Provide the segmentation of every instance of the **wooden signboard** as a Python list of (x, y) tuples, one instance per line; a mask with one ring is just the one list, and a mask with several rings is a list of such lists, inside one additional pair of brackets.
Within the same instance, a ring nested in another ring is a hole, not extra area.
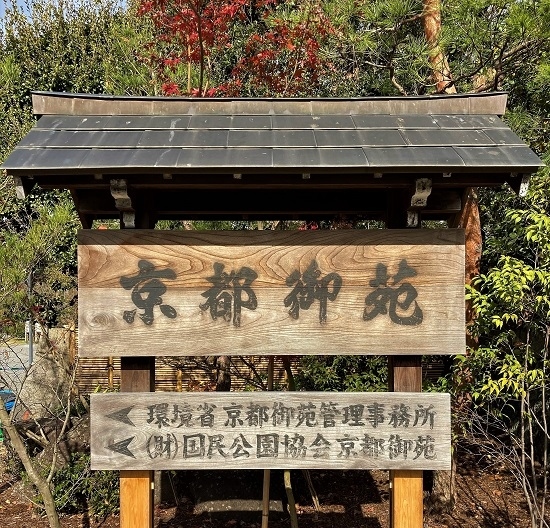
[(81, 356), (221, 355), (348, 354), (406, 355), (460, 354), (465, 348), (464, 267), (464, 235), (462, 230), (419, 230), (265, 231), (224, 231), (84, 230), (79, 233), (79, 351)]
[(451, 469), (450, 398), (448, 394), (396, 393), (248, 392), (242, 393), (158, 393), (91, 394), (91, 469), (224, 469), (315, 468), (338, 469)]

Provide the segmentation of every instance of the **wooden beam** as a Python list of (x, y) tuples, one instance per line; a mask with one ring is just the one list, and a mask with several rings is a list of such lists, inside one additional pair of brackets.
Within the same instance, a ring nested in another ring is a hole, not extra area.
[(405, 97), (381, 97), (375, 96), (352, 100), (319, 98), (310, 100), (282, 98), (240, 99), (161, 98), (63, 93), (57, 92), (34, 92), (32, 98), (34, 115), (57, 114), (76, 115), (183, 115), (192, 113), (203, 114), (255, 114), (286, 113), (306, 115), (319, 114), (359, 113), (370, 114), (394, 114), (398, 113), (411, 114), (491, 114), (504, 115), (507, 101), (507, 94), (503, 92), (496, 93), (462, 94), (453, 96), (436, 94), (427, 96)]
[[(414, 185), (416, 178), (431, 178), (434, 189), (454, 189), (459, 191), (469, 186), (502, 186), (503, 182), (520, 182), (527, 175), (511, 173), (500, 168), (487, 168), (482, 172), (469, 172), (447, 173), (422, 170), (404, 172), (396, 171), (381, 173), (365, 173), (364, 167), (359, 170), (350, 168), (338, 172), (338, 178), (334, 178), (334, 169), (320, 168), (315, 172), (311, 172), (309, 179), (303, 177), (303, 173), (290, 169), (282, 169), (260, 172), (256, 170), (243, 173), (247, 177), (240, 180), (235, 180), (232, 173), (219, 169), (187, 170), (182, 169), (167, 180), (161, 173), (150, 170), (117, 171), (104, 175), (100, 181), (91, 171), (77, 170), (68, 175), (46, 169), (34, 172), (32, 178), (22, 171), (11, 171), (15, 177), (20, 177), (31, 187), (35, 182), (43, 188), (81, 189), (85, 190), (100, 189), (109, 190), (111, 178), (126, 179), (134, 191), (143, 190), (149, 191), (153, 190), (162, 191), (205, 189), (211, 194), (219, 190), (236, 189), (272, 190), (279, 189), (306, 190), (309, 196), (319, 190), (366, 190), (407, 189)], [(282, 203), (278, 203), (278, 210), (286, 205)], [(180, 208), (179, 212), (184, 214), (186, 209)], [(301, 207), (308, 207), (303, 202)]]

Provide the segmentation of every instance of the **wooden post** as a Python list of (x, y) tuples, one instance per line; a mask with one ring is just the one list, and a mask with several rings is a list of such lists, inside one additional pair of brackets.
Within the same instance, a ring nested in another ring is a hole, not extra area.
[[(154, 471), (120, 471), (120, 528), (153, 528), (154, 494)], [(120, 386), (120, 392), (155, 392), (155, 356), (135, 357), (121, 357)], [(111, 193), (115, 199), (116, 205), (120, 212), (120, 227), (128, 229), (136, 228), (147, 229), (153, 229), (155, 224), (153, 216), (148, 208), (140, 204), (139, 214), (136, 214), (132, 200), (128, 193), (127, 182), (123, 180), (111, 180)]]
[(152, 491), (151, 487), (153, 471), (120, 471), (120, 528), (133, 528), (153, 527), (153, 522)]
[(392, 474), (392, 509), (391, 513), (392, 523), (392, 528), (422, 528), (423, 524), (423, 471), (401, 470), (395, 470), (391, 472)]
[[(423, 471), (390, 470), (390, 528), (423, 528)], [(389, 390), (393, 392), (422, 392), (422, 375), (421, 356), (388, 356), (388, 374)], [(407, 213), (410, 203), (410, 199), (406, 191), (392, 195), (388, 204), (388, 215), (385, 226), (389, 229), (407, 228)]]
[[(136, 471), (122, 470), (120, 474), (120, 528), (153, 528), (153, 471)], [(121, 357), (120, 392), (154, 392), (155, 374), (155, 357)]]
[[(390, 474), (391, 493), (390, 498), (390, 528), (423, 528), (423, 471), (393, 470)], [(422, 375), (421, 356), (391, 356), (389, 360), (389, 371), (390, 391), (397, 392), (421, 392), (422, 386)]]
[[(263, 477), (263, 489), (262, 512), (262, 517), (261, 528), (267, 528), (269, 519), (270, 495), (270, 477), (271, 469), (265, 469)], [(274, 356), (268, 356), (268, 391), (272, 391), (274, 382)]]

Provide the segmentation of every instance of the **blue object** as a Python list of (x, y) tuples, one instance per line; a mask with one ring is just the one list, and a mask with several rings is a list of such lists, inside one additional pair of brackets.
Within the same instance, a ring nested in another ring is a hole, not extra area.
[(4, 390), (0, 390), (0, 398), (3, 402), (5, 407), (8, 412), (12, 410), (15, 404), (16, 397), (14, 392), (8, 389), (2, 389)]

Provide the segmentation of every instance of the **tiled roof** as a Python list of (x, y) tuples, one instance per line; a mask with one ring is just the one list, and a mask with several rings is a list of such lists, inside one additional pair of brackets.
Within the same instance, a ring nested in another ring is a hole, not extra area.
[[(535, 172), (542, 162), (531, 150), (497, 115), (473, 114), (358, 113), (361, 105), (347, 113), (290, 114), (286, 113), (246, 114), (222, 113), (232, 110), (232, 104), (217, 100), (218, 114), (213, 112), (164, 115), (43, 115), (4, 163), (3, 168), (12, 174), (49, 172), (114, 174), (127, 171), (153, 173), (175, 172), (180, 173), (214, 170), (226, 170), (239, 173), (256, 170), (275, 172), (312, 172), (333, 169), (343, 172), (401, 172), (408, 168), (413, 171), (438, 172), (504, 171), (526, 173)], [(105, 110), (106, 100), (97, 110)], [(318, 110), (332, 111), (330, 106)]]

